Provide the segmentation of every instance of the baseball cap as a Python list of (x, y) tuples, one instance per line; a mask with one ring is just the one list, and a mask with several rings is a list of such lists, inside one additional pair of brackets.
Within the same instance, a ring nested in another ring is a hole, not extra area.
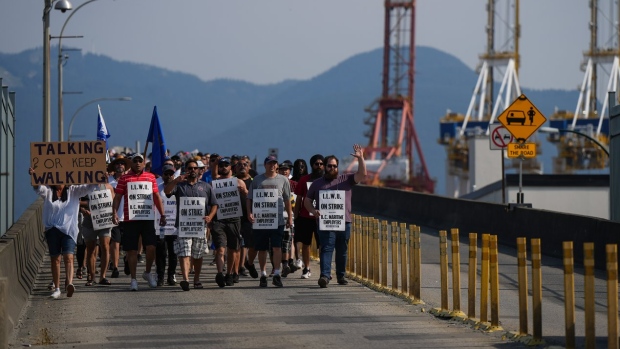
[(197, 167), (202, 168), (206, 167), (205, 166), (204, 163), (200, 160), (198, 160), (196, 161)]
[(170, 171), (175, 172), (176, 170), (174, 166), (169, 164), (164, 164), (162, 168), (162, 173), (167, 173), (165, 172)]
[(218, 164), (225, 164), (230, 165), (231, 163), (231, 159), (228, 157), (224, 157), (219, 159)]
[(266, 164), (270, 162), (276, 162), (278, 161), (276, 156), (270, 155), (271, 156), (267, 156), (264, 161), (264, 164)]
[(144, 160), (144, 156), (140, 153), (134, 153), (131, 158), (133, 161), (133, 159), (142, 158), (140, 159)]
[(286, 160), (279, 164), (279, 168), (286, 169), (291, 169), (292, 167), (292, 163), (288, 160)]

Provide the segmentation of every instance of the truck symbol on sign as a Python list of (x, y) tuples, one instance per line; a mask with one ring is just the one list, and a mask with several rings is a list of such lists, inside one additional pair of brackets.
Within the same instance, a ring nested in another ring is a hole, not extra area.
[(507, 124), (510, 125), (513, 123), (519, 123), (523, 126), (526, 120), (526, 116), (524, 112), (519, 110), (512, 110), (514, 111), (509, 111), (509, 113), (507, 117), (506, 116)]

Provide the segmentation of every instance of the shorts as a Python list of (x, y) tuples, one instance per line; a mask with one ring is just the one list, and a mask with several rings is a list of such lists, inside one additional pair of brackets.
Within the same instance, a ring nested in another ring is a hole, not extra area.
[(277, 229), (255, 229), (253, 230), (255, 246), (255, 250), (260, 251), (268, 251), (270, 247), (275, 248), (281, 248), (284, 232), (284, 225), (280, 225)]
[(175, 254), (179, 257), (191, 257), (195, 259), (201, 259), (205, 251), (206, 242), (206, 238), (202, 237), (197, 238), (178, 238), (173, 242), (173, 246)]
[(88, 242), (96, 241), (98, 238), (102, 239), (106, 237), (111, 237), (111, 228), (107, 228), (98, 230), (94, 230), (94, 229), (95, 228), (82, 226), (81, 231), (85, 241)]
[(75, 252), (76, 243), (69, 235), (65, 234), (55, 227), (45, 231), (45, 236), (48, 244), (48, 248), (50, 257), (60, 256), (58, 255), (74, 254)]
[(112, 227), (111, 234), (111, 241), (119, 243), (121, 242), (122, 234), (122, 228), (120, 224), (119, 226)]
[(230, 221), (214, 221), (211, 235), (215, 244), (216, 248), (226, 247), (233, 250), (237, 250), (241, 248), (241, 227), (240, 220), (232, 220)]
[(292, 229), (285, 229), (283, 233), (282, 246), (282, 253), (286, 253), (290, 252), (291, 248), (291, 244), (293, 239), (294, 234)]
[(318, 233), (317, 220), (314, 218), (310, 218), (300, 217), (295, 220), (295, 242), (300, 242), (304, 245), (311, 245), (313, 234), (318, 245)]
[(153, 220), (138, 220), (134, 221), (129, 221), (123, 222), (123, 230), (122, 243), (124, 251), (138, 251), (139, 237), (142, 236), (142, 242), (144, 246), (155, 246), (157, 242), (157, 237)]
[(254, 237), (253, 232), (252, 223), (246, 220), (242, 220), (241, 223), (241, 235), (243, 239), (244, 245), (243, 247), (248, 248), (254, 248)]

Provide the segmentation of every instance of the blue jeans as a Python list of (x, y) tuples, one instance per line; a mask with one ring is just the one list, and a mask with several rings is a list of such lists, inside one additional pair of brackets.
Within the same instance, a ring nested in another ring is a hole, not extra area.
[(319, 230), (318, 232), (320, 243), (320, 269), (321, 276), (325, 276), (331, 279), (331, 265), (334, 249), (336, 250), (336, 255), (335, 259), (336, 265), (336, 274), (339, 278), (344, 277), (347, 260), (348, 242), (350, 238), (350, 233), (351, 223), (347, 222), (345, 226), (345, 231), (327, 231)]

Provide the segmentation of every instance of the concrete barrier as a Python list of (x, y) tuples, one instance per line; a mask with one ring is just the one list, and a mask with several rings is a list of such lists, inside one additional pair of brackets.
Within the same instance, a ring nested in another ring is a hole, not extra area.
[(354, 187), (352, 199), (353, 210), (377, 217), (381, 216), (402, 222), (430, 227), (439, 230), (448, 230), (457, 226), (462, 233), (474, 232), (479, 233), (486, 233), (498, 236), (498, 241), (503, 245), (516, 247), (516, 237), (543, 238), (542, 254), (562, 258), (562, 241), (572, 241), (575, 245), (575, 261), (583, 261), (583, 242), (591, 242), (595, 243), (595, 263), (597, 269), (606, 269), (605, 244), (620, 244), (620, 223), (603, 219), (544, 210), (524, 208), (508, 209), (507, 205), (497, 204), (418, 193), (395, 189), (359, 185)]
[(0, 312), (6, 317), (5, 324), (8, 328), (4, 333), (11, 334), (23, 308), (26, 304), (35, 281), (38, 269), (45, 254), (46, 248), (43, 233), (44, 229), (42, 221), (43, 200), (38, 198), (9, 229), (0, 239), (0, 278), (6, 278), (8, 282), (5, 297), (6, 302), (0, 303)]

